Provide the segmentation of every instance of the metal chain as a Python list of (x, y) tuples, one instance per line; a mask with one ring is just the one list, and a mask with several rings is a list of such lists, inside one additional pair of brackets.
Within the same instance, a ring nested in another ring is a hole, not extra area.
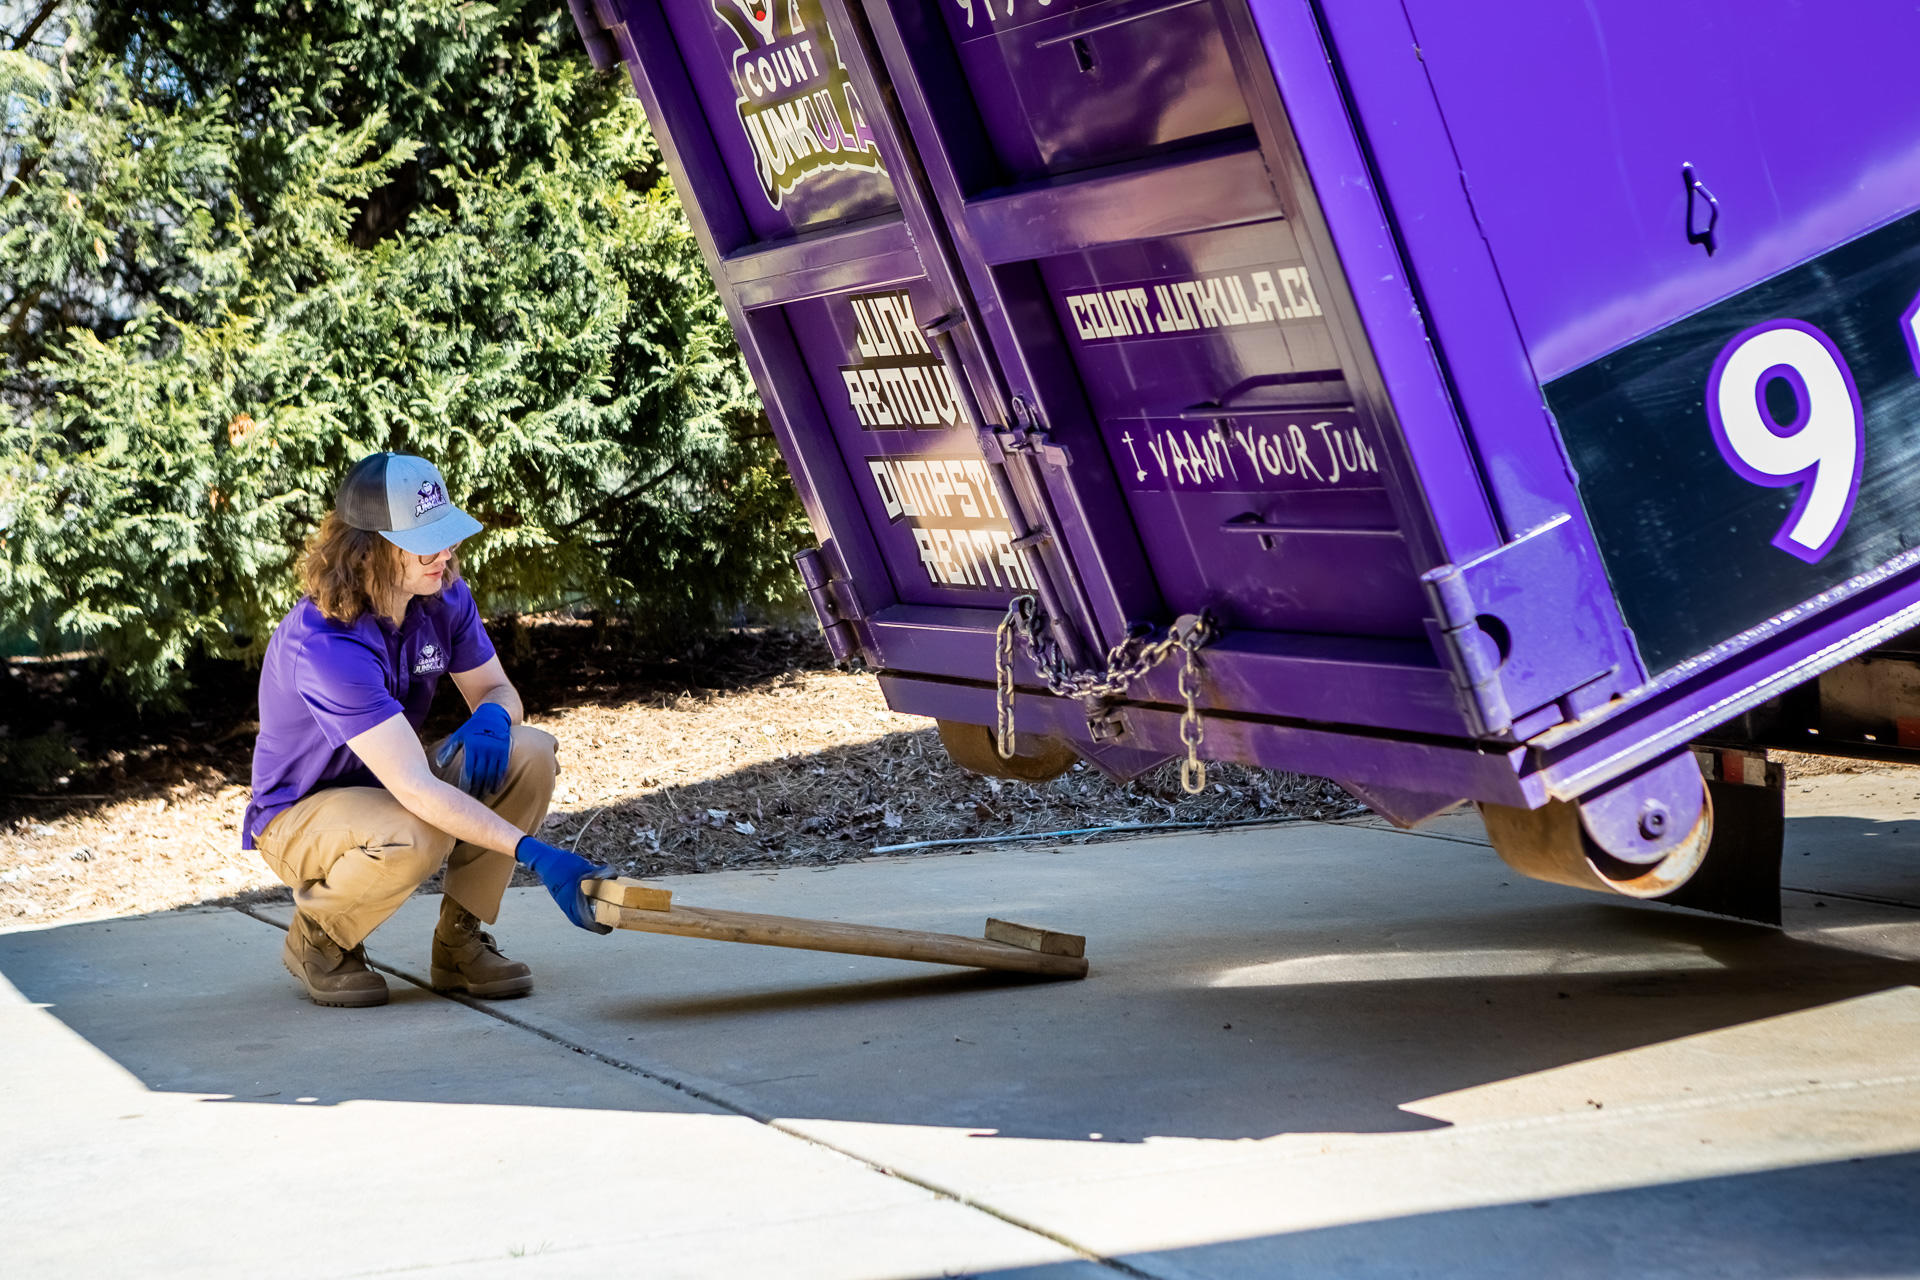
[(1186, 702), (1180, 725), (1180, 738), (1188, 750), (1181, 772), (1182, 789), (1188, 794), (1197, 795), (1205, 791), (1207, 776), (1206, 766), (1199, 753), (1204, 731), (1197, 709), (1199, 690), (1199, 667), (1198, 650), (1204, 640), (1200, 638), (1201, 627), (1194, 626), (1181, 641), (1185, 660), (1178, 682), (1179, 691)]
[(1147, 624), (1133, 624), (1125, 639), (1108, 649), (1104, 670), (1074, 671), (1068, 665), (1048, 632), (1034, 595), (1021, 595), (1012, 600), (996, 631), (997, 749), (1003, 760), (1014, 755), (1013, 697), (1013, 639), (1019, 636), (1033, 660), (1037, 672), (1051, 693), (1089, 703), (1118, 698), (1178, 649), (1185, 659), (1178, 686), (1185, 703), (1180, 732), (1188, 753), (1182, 775), (1183, 789), (1195, 795), (1205, 787), (1206, 769), (1198, 754), (1204, 731), (1197, 709), (1199, 691), (1198, 650), (1217, 636), (1215, 624), (1207, 613), (1179, 620), (1165, 638), (1150, 640), (1153, 628)]
[(996, 635), (997, 712), (996, 735), (996, 750), (1002, 760), (1011, 760), (1016, 752), (1015, 738), (1016, 734), (1013, 714), (1014, 686), (1013, 659), (1017, 600), (1001, 620)]

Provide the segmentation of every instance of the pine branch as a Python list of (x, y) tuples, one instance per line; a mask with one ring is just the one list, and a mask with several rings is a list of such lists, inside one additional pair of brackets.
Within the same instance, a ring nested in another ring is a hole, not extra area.
[(562, 532), (570, 533), (598, 517), (617, 504), (632, 500), (652, 491), (682, 470), (681, 463), (676, 460), (659, 473), (637, 486), (625, 486), (606, 497), (580, 516), (560, 527)]
[(37, 154), (24, 160), (14, 174), (4, 191), (0, 193), (0, 200), (9, 199), (25, 191), (27, 181), (41, 163), (42, 155)]
[(41, 7), (23, 31), (14, 37), (11, 48), (16, 51), (25, 47), (33, 38), (41, 27), (53, 14), (64, 0), (45, 0)]

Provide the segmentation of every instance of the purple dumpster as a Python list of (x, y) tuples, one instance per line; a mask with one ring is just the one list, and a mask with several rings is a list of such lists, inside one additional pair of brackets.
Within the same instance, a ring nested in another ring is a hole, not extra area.
[(939, 719), (947, 746), (968, 767), (1036, 778), (1081, 757), (1121, 777), (1178, 757), (1191, 787), (1214, 758), (1331, 776), (1390, 819), (1408, 824), (1464, 799), (1480, 804), (1499, 853), (1528, 875), (1776, 920), (1781, 776), (1758, 755), (1769, 745), (1919, 760), (1920, 541), (1920, 154), (1920, 113), (1903, 87), (1920, 20), (1913, 4), (1862, 0), (1846, 16), (1794, 3), (1369, 0), (569, 0), (597, 66), (627, 65), (660, 141), (820, 542), (799, 565), (835, 656), (872, 668), (893, 708)]

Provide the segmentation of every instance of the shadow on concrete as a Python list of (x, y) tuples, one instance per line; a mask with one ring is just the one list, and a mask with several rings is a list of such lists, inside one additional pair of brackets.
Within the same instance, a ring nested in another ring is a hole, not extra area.
[[(756, 1105), (773, 1114), (978, 1129), (1003, 1137), (1131, 1141), (1162, 1135), (1236, 1140), (1294, 1132), (1399, 1132), (1442, 1126), (1402, 1107), (1409, 1102), (1920, 982), (1920, 965), (1799, 940), (1770, 929), (1596, 898), (1528, 911), (1527, 932), (1539, 949), (1517, 945), (1484, 918), (1395, 930), (1403, 951), (1356, 940), (1353, 922), (1246, 934), (1223, 924), (1207, 942), (1219, 975), (1246, 974), (1244, 985), (1197, 984), (1174, 976), (1181, 966), (1170, 956), (1164, 979), (1148, 946), (1131, 955), (1099, 952), (1087, 983), (1051, 987), (969, 975), (637, 995), (601, 1003), (596, 1018), (643, 1037), (652, 1052), (718, 1080), (750, 1078), (739, 1036), (778, 1046), (788, 1069), (834, 1078), (836, 1086), (772, 1083), (755, 1089)], [(1562, 946), (1567, 972), (1500, 973), (1501, 965), (1555, 953)], [(1369, 977), (1368, 967), (1392, 961), (1393, 974)], [(1445, 941), (1423, 952), (1420, 937)]]
[[(1417, 1276), (1470, 1276), (1480, 1280), (1564, 1280), (1716, 1276), (1734, 1280), (1851, 1280), (1855, 1277), (1913, 1276), (1920, 1271), (1920, 1154), (1903, 1154), (1672, 1183), (1573, 1197), (1417, 1215), (1127, 1256), (1124, 1261), (1147, 1275), (1212, 1275), (1284, 1280), (1290, 1277), (1396, 1280)], [(1076, 1262), (976, 1274), (978, 1280), (1094, 1280), (1117, 1272), (1092, 1263)]]
[[(471, 1104), (607, 1108), (605, 1084), (589, 1094), (579, 1088), (579, 1073), (527, 1070), (555, 1052), (526, 1033), (389, 975), (392, 1004), (372, 1010), (322, 1009), (308, 1002), (280, 962), (283, 931), (235, 911), (198, 909), (0, 935), (0, 991), (6, 982), (153, 1091), (206, 1095), (215, 1100), (324, 1106), (366, 1099)], [(644, 1078), (632, 1075), (635, 1109), (653, 1109)]]
[[(937, 971), (911, 976), (809, 978), (762, 949), (658, 939), (622, 973), (600, 952), (570, 951), (581, 968), (545, 975), (536, 997), (497, 1006), (526, 1027), (510, 1025), (392, 978), (393, 1004), (367, 1012), (316, 1009), (280, 968), (281, 931), (234, 911), (187, 912), (0, 935), (0, 976), (153, 1089), (310, 1105), (357, 1099), (549, 1106), (588, 1105), (558, 1094), (536, 1074), (502, 1074), (491, 1063), (538, 1032), (567, 1045), (704, 1085), (755, 1114), (967, 1129), (1001, 1137), (1128, 1142), (1164, 1136), (1241, 1140), (1294, 1132), (1398, 1132), (1445, 1126), (1402, 1107), (1422, 1099), (1919, 982), (1920, 965), (1804, 941), (1763, 928), (1595, 898), (1464, 920), (1395, 918), (1396, 951), (1352, 941), (1354, 920), (1258, 933), (1227, 923), (1202, 941), (1212, 973), (1251, 973), (1240, 985), (1198, 985), (1156, 956), (1150, 933), (1113, 947), (1087, 983), (1052, 984), (999, 975)], [(1511, 957), (1548, 954), (1513, 946), (1514, 921), (1574, 961), (1604, 942), (1602, 971), (1497, 973)], [(1368, 965), (1410, 956), (1420, 972), (1369, 976)], [(747, 951), (768, 966), (715, 970)], [(635, 1109), (649, 1105), (636, 1073)]]
[(1008, 972), (932, 969), (912, 977), (792, 986), (720, 996), (648, 997), (613, 1003), (608, 1009), (609, 1016), (641, 1017), (651, 1020), (692, 1020), (751, 1016), (785, 1011), (818, 1012), (838, 1007), (875, 1006), (1019, 988), (1052, 986), (1056, 980)]

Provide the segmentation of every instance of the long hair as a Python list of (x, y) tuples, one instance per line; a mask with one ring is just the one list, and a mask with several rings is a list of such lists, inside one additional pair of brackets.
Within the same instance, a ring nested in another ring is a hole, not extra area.
[[(298, 567), (303, 590), (329, 620), (350, 625), (366, 614), (379, 611), (379, 602), (387, 592), (397, 587), (406, 568), (405, 553), (377, 532), (356, 529), (346, 523), (336, 511), (330, 511), (305, 547)], [(442, 580), (442, 591), (459, 576), (458, 556), (453, 557)]]

